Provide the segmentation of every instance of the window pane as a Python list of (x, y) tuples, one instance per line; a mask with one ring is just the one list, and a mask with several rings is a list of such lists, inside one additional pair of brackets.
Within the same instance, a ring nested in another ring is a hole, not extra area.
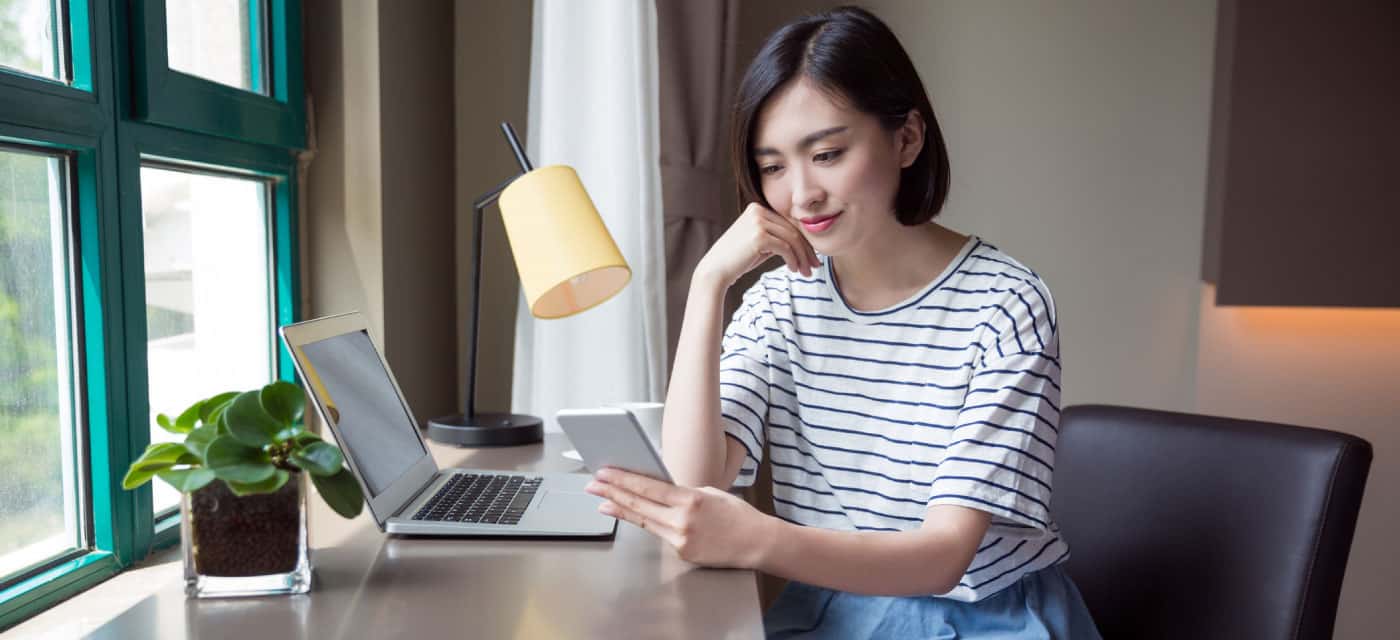
[(74, 422), (73, 354), (70, 313), (64, 167), (63, 158), (0, 148), (0, 577), (81, 545)]
[(56, 3), (51, 0), (0, 0), (0, 65), (35, 75), (63, 80), (62, 43), (59, 26), (63, 23), (55, 13)]
[[(273, 328), (268, 228), (266, 215), (267, 185), (260, 181), (145, 167), (141, 168), (146, 286), (151, 441), (182, 441), (155, 424), (155, 414), (176, 415), (193, 402), (223, 391), (255, 389), (273, 379)], [(155, 511), (178, 505), (179, 493), (158, 479), (154, 488)]]
[(264, 93), (260, 60), (262, 55), (263, 29), (259, 16), (260, 0), (167, 0), (166, 6), (168, 63), (172, 69), (238, 88)]

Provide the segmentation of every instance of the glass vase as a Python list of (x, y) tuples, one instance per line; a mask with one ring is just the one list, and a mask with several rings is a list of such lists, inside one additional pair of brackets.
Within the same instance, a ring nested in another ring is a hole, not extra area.
[(274, 493), (243, 496), (235, 496), (224, 482), (217, 480), (194, 492), (183, 494), (181, 508), (181, 535), (187, 596), (194, 598), (255, 596), (307, 593), (310, 589), (312, 574), (308, 551), (305, 473), (295, 473), (283, 487)]

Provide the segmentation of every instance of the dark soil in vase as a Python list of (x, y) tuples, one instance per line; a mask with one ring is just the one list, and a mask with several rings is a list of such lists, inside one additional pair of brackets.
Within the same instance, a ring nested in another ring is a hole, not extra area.
[(244, 577), (291, 572), (296, 568), (299, 554), (300, 526), (299, 479), (293, 478), (275, 493), (238, 497), (221, 481), (213, 482), (191, 494), (190, 523), (196, 572), (202, 575), (222, 577)]

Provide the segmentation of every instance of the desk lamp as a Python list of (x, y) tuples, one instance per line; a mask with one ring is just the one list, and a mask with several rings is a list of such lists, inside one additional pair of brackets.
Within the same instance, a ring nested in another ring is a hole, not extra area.
[(472, 346), (464, 414), (434, 418), (428, 422), (428, 436), (435, 441), (463, 446), (497, 446), (529, 444), (543, 440), (543, 421), (537, 415), (477, 412), (474, 399), (478, 357), (482, 221), (485, 209), (499, 200), (499, 206), (523, 292), (533, 316), (543, 319), (563, 318), (599, 305), (618, 293), (630, 280), (632, 273), (573, 168), (557, 165), (533, 169), (508, 121), (500, 125), (523, 172), (476, 199), (473, 206), (475, 234), (473, 244), (474, 280), (472, 308)]

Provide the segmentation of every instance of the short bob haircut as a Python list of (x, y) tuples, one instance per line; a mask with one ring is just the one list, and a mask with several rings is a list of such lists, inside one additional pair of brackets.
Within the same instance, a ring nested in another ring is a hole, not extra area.
[(903, 125), (910, 110), (919, 110), (926, 125), (925, 145), (913, 164), (902, 170), (893, 210), (900, 224), (910, 226), (928, 222), (938, 214), (945, 203), (949, 186), (949, 166), (945, 143), (923, 84), (907, 54), (889, 27), (867, 10), (846, 5), (821, 14), (803, 17), (780, 28), (767, 39), (741, 80), (731, 119), (731, 158), (741, 202), (757, 202), (772, 209), (763, 195), (753, 149), (757, 115), (773, 93), (800, 75), (804, 76), (833, 98), (877, 118), (889, 132)]

